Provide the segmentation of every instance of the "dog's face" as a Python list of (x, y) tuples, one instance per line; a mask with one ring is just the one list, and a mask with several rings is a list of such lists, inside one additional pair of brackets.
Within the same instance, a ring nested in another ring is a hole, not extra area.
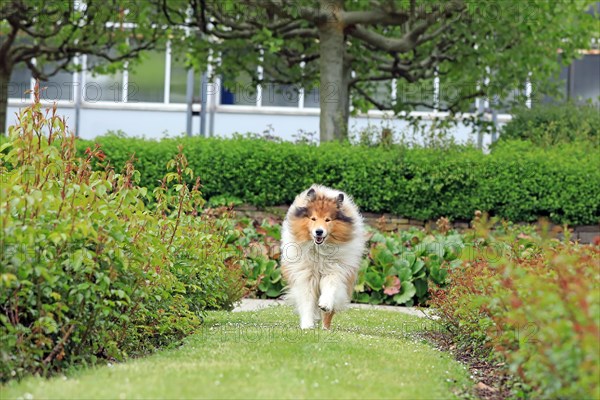
[(308, 202), (306, 207), (296, 207), (292, 224), (292, 230), (296, 238), (301, 241), (313, 240), (316, 245), (320, 245), (326, 242), (333, 243), (342, 243), (350, 241), (352, 237), (352, 219), (344, 214), (343, 209), (344, 195), (340, 193), (337, 198), (318, 197), (314, 189), (310, 189), (307, 194), (308, 198)]

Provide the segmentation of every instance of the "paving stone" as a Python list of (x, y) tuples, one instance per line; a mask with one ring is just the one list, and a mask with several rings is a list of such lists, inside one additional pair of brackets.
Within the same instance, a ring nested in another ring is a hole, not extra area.
[[(350, 308), (367, 309), (382, 310), (394, 312), (398, 312), (424, 318), (427, 317), (437, 319), (437, 316), (433, 315), (432, 310), (424, 308), (414, 307), (389, 306), (383, 305), (374, 305), (350, 303)], [(285, 300), (275, 299), (242, 299), (240, 303), (236, 305), (233, 311), (234, 312), (255, 311), (274, 306), (282, 306), (286, 305)]]

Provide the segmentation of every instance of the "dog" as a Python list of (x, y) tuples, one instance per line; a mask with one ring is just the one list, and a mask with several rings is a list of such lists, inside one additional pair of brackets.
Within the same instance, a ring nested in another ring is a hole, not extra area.
[(357, 207), (348, 195), (340, 191), (320, 185), (313, 185), (296, 197), (289, 209), (283, 222), (281, 234), (281, 254), (282, 274), (287, 283), (285, 299), (294, 306), (300, 318), (300, 329), (311, 329), (315, 327), (315, 322), (321, 320), (323, 329), (329, 329), (334, 314), (345, 309), (349, 305), (361, 260), (364, 252), (365, 242), (363, 219)]

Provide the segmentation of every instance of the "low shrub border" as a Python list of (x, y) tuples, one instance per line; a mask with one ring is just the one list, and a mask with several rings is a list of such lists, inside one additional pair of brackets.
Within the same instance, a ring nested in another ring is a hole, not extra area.
[[(102, 150), (96, 147), (87, 147), (81, 157), (77, 157), (74, 137), (68, 134), (64, 119), (56, 115), (56, 109), (43, 111), (37, 90), (35, 103), (21, 111), (18, 124), (10, 128), (10, 137), (0, 148), (0, 383), (33, 373), (48, 375), (77, 364), (94, 364), (101, 360), (120, 360), (128, 356), (145, 354), (157, 348), (176, 344), (179, 340), (197, 330), (207, 309), (230, 309), (242, 295), (244, 283), (239, 266), (237, 253), (225, 241), (230, 234), (227, 215), (215, 217), (201, 213), (204, 202), (181, 148), (168, 164), (169, 171), (154, 192), (155, 203), (151, 209), (144, 203), (148, 190), (138, 185), (139, 173), (130, 160), (123, 169), (113, 169)], [(100, 168), (92, 169), (94, 159)]]
[[(456, 147), (446, 149), (410, 149), (398, 146), (384, 147), (369, 147), (330, 143), (314, 146), (304, 144), (278, 143), (257, 139), (223, 139), (181, 138), (157, 141), (127, 138), (110, 135), (95, 139), (118, 169), (135, 153), (142, 178), (141, 186), (156, 187), (165, 172), (166, 163), (177, 151), (177, 145), (183, 145), (193, 172), (202, 178), (202, 194), (211, 201), (246, 203), (261, 207), (291, 203), (297, 193), (316, 182), (340, 188), (352, 194), (363, 212), (390, 213), (418, 220), (434, 220), (445, 215), (451, 220), (468, 220), (477, 209), (508, 220), (530, 222), (546, 217), (558, 224), (597, 224), (600, 218), (600, 160), (586, 147), (579, 144), (566, 144), (544, 149), (519, 141), (499, 143), (489, 156), (474, 148)], [(82, 140), (78, 146), (82, 150), (91, 144)]]
[(513, 110), (511, 120), (502, 129), (500, 141), (519, 139), (529, 140), (539, 146), (551, 146), (556, 144), (582, 141), (596, 147), (600, 144), (600, 116), (597, 105), (580, 105), (570, 102), (563, 104), (541, 104), (531, 108), (524, 107)]
[[(521, 384), (513, 387), (511, 397), (520, 398), (598, 398), (600, 394), (599, 376), (600, 372), (600, 327), (598, 320), (600, 309), (600, 243), (581, 245), (567, 241), (561, 242), (540, 235), (519, 233), (509, 230), (502, 235), (495, 236), (489, 235), (490, 221), (481, 220), (465, 239), (481, 243), (461, 266), (449, 270), (446, 288), (433, 290), (430, 303), (437, 311), (458, 347), (485, 359), (501, 362), (507, 371), (520, 380)], [(489, 248), (501, 249), (494, 258), (489, 256)]]

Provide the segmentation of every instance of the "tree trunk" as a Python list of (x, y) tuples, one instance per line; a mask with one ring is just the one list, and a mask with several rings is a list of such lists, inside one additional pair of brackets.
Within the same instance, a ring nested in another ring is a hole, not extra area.
[(10, 79), (12, 68), (5, 66), (0, 65), (0, 135), (6, 135), (8, 131), (6, 128), (7, 115), (8, 99), (8, 92)]
[(342, 82), (342, 88), (344, 88), (342, 95), (343, 104), (342, 105), (343, 117), (344, 135), (344, 139), (347, 139), (349, 136), (348, 127), (349, 123), (350, 107), (350, 86), (351, 74), (352, 70), (350, 60), (345, 59), (343, 63)]
[(338, 0), (334, 5), (330, 0), (326, 2), (329, 13), (328, 20), (319, 26), (320, 56), (320, 142), (337, 140), (341, 141), (347, 138), (348, 116), (348, 80), (345, 75), (344, 60), (345, 49), (344, 36), (344, 27), (338, 11), (342, 10), (342, 1)]

